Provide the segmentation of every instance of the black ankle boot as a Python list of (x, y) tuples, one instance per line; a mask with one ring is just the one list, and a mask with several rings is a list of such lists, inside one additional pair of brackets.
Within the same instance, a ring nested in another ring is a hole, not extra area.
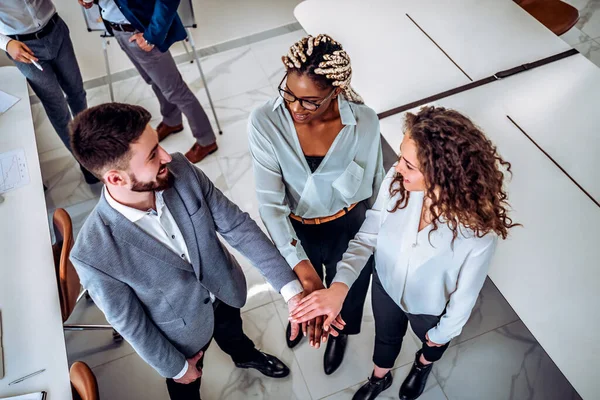
[(402, 400), (416, 400), (422, 393), (426, 385), (427, 379), (432, 369), (433, 363), (426, 365), (421, 364), (419, 360), (422, 352), (419, 350), (416, 354), (416, 358), (411, 370), (400, 388), (399, 397)]
[(390, 371), (382, 378), (376, 378), (372, 375), (369, 379), (353, 396), (352, 400), (372, 400), (376, 398), (379, 394), (389, 388), (392, 385), (393, 379)]
[(340, 332), (337, 337), (329, 336), (327, 343), (326, 349), (324, 355), (324, 371), (326, 375), (330, 375), (337, 370), (342, 363), (348, 338), (348, 335), (344, 334)]

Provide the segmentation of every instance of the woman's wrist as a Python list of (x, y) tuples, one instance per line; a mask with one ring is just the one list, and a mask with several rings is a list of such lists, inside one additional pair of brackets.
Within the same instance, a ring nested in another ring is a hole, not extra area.
[(339, 282), (335, 282), (333, 283), (332, 283), (329, 289), (337, 294), (343, 295), (344, 299), (346, 297), (349, 290), (349, 288), (345, 283)]

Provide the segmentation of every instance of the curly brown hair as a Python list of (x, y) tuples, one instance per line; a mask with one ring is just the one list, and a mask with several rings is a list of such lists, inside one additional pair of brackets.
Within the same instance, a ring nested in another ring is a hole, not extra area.
[[(404, 131), (416, 144), (420, 172), (423, 174), (426, 188), (425, 197), (430, 199), (429, 213), (432, 217), (432, 232), (438, 229), (438, 223), (446, 223), (453, 233), (453, 242), (457, 238), (461, 226), (473, 231), (478, 238), (492, 232), (505, 239), (510, 228), (516, 226), (508, 215), (509, 206), (506, 193), (503, 187), (504, 176), (501, 166), (511, 173), (511, 165), (499, 155), (495, 146), (471, 120), (457, 111), (440, 107), (428, 106), (423, 108), (416, 114), (406, 113)], [(390, 196), (400, 194), (392, 212), (407, 207), (410, 192), (404, 188), (402, 174), (396, 174), (390, 186)]]

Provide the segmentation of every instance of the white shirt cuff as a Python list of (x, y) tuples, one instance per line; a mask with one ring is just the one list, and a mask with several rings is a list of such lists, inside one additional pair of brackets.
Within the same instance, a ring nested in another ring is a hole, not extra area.
[(173, 377), (172, 379), (179, 379), (183, 377), (186, 374), (189, 367), (189, 364), (187, 360), (186, 360), (183, 368), (180, 373)]
[(6, 35), (0, 34), (0, 49), (7, 51), (7, 45), (12, 39)]
[(298, 280), (293, 280), (282, 287), (280, 292), (284, 299), (286, 303), (293, 297), (300, 293), (302, 293), (303, 289), (302, 285), (301, 284)]
[(430, 341), (434, 342), (434, 343), (443, 345), (451, 341), (452, 338), (445, 335), (444, 335), (442, 331), (441, 333), (439, 328), (439, 324), (435, 327), (430, 329), (427, 333), (428, 336)]
[(288, 249), (283, 250), (285, 251), (280, 251), (286, 260), (288, 264), (292, 269), (300, 262), (304, 260), (309, 260), (304, 250), (298, 241), (295, 246), (290, 245), (292, 251), (287, 251)]
[(337, 282), (345, 284), (350, 289), (357, 278), (357, 276), (351, 272), (346, 270), (338, 270), (332, 282), (332, 283), (336, 283)]

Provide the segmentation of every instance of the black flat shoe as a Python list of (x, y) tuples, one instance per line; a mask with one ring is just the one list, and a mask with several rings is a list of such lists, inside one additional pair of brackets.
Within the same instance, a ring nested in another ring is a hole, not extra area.
[(288, 376), (290, 372), (288, 367), (281, 361), (277, 358), (271, 355), (259, 351), (260, 354), (257, 359), (248, 362), (240, 363), (235, 363), (236, 367), (241, 368), (252, 368), (257, 370), (266, 376), (274, 378), (282, 378)]
[(324, 355), (324, 371), (326, 375), (330, 375), (337, 370), (342, 363), (345, 351), (347, 345), (348, 335), (341, 333), (340, 332), (338, 337), (330, 336), (327, 342), (327, 346)]
[(352, 400), (372, 400), (376, 398), (379, 394), (389, 388), (392, 385), (393, 379), (390, 371), (382, 378), (376, 378), (372, 375), (369, 379), (353, 396)]
[(415, 361), (408, 375), (404, 381), (400, 389), (399, 396), (400, 400), (415, 400), (421, 395), (424, 390), (429, 375), (432, 369), (433, 363), (426, 365), (422, 365), (419, 360), (421, 355), (420, 349), (416, 354)]
[(291, 325), (288, 321), (288, 324), (286, 330), (286, 342), (287, 346), (291, 349), (298, 345), (301, 341), (303, 337), (303, 334), (301, 330), (297, 336), (294, 340), (290, 340), (291, 329)]

